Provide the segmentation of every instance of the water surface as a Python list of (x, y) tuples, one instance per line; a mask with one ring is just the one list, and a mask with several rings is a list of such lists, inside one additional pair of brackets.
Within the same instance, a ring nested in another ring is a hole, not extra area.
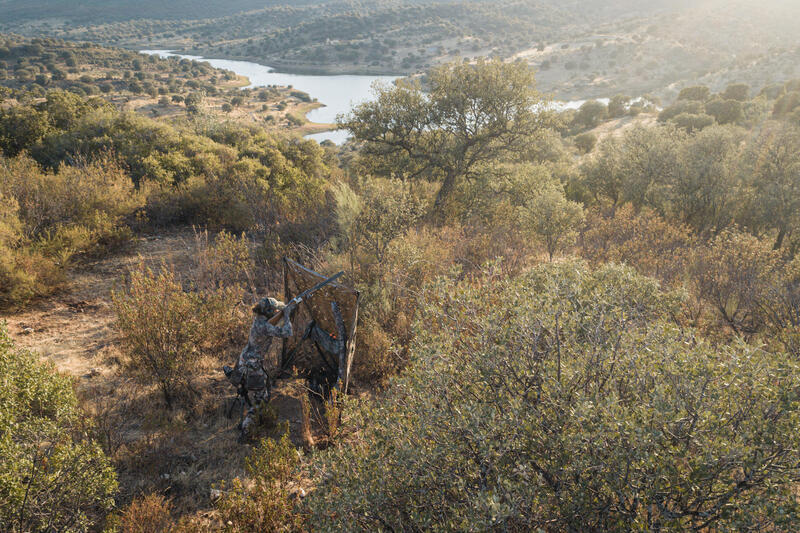
[[(307, 119), (313, 122), (329, 124), (335, 123), (337, 115), (348, 113), (355, 105), (371, 100), (373, 95), (372, 89), (373, 83), (392, 84), (399, 76), (351, 75), (307, 75), (275, 72), (272, 67), (245, 61), (218, 59), (207, 59), (197, 56), (176, 54), (166, 50), (141, 50), (143, 54), (158, 55), (162, 57), (175, 56), (187, 59), (208, 62), (214, 67), (229, 70), (239, 75), (246, 76), (252, 82), (247, 87), (260, 87), (272, 85), (289, 86), (307, 93), (325, 106), (308, 112)], [(333, 130), (309, 135), (305, 137), (320, 142), (328, 140), (340, 145), (348, 140), (349, 134), (344, 130)], [(551, 105), (557, 110), (578, 109), (587, 100), (576, 100), (565, 102), (556, 101)], [(598, 101), (608, 105), (609, 98), (599, 98)]]
[[(260, 87), (272, 85), (289, 86), (304, 92), (321, 102), (325, 106), (313, 110), (306, 115), (311, 122), (326, 123), (335, 123), (337, 115), (349, 112), (353, 106), (371, 100), (373, 83), (391, 84), (398, 76), (350, 75), (306, 75), (275, 72), (271, 67), (251, 62), (221, 59), (207, 59), (197, 56), (175, 54), (166, 50), (142, 50), (141, 53), (163, 57), (176, 56), (187, 59), (208, 62), (214, 67), (229, 70), (248, 78), (251, 83), (248, 87)], [(321, 142), (328, 139), (340, 145), (349, 137), (346, 131), (330, 131), (307, 136)]]

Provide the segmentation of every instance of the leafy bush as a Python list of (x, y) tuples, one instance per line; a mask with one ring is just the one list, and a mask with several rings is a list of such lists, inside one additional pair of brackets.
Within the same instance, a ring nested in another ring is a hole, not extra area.
[(229, 487), (221, 485), (223, 495), (216, 505), (225, 526), (223, 530), (232, 533), (247, 533), (257, 531), (283, 532), (300, 531), (305, 520), (297, 510), (289, 492), (289, 485), (293, 480), (294, 472), (299, 463), (299, 455), (286, 433), (278, 440), (267, 438), (263, 439), (246, 460), (246, 470), (251, 482), (246, 483), (240, 479), (234, 479)]
[(521, 228), (530, 232), (541, 240), (545, 247), (551, 262), (556, 252), (563, 249), (574, 241), (584, 220), (584, 214), (581, 204), (566, 199), (561, 184), (552, 180), (542, 184), (542, 188), (534, 192), (531, 196), (519, 210), (519, 217)]
[(595, 127), (608, 116), (608, 107), (604, 104), (596, 100), (589, 100), (582, 104), (575, 115), (573, 122), (576, 127), (581, 127), (590, 129)]
[(707, 114), (711, 116), (720, 124), (735, 124), (741, 122), (744, 117), (743, 112), (743, 107), (740, 101), (731, 99), (723, 99), (717, 98), (706, 103), (705, 108)]
[(709, 99), (711, 92), (709, 88), (705, 86), (694, 86), (692, 87), (687, 87), (681, 90), (677, 99), (680, 100), (698, 101), (703, 102)]
[(13, 159), (0, 158), (0, 204), (4, 206), (0, 227), (0, 276), (4, 281), (0, 286), (0, 305), (7, 306), (21, 304), (33, 297), (46, 295), (58, 288), (63, 279), (65, 270), (75, 258), (83, 254), (95, 254), (116, 248), (129, 241), (132, 235), (129, 225), (138, 209), (143, 206), (143, 198), (134, 188), (127, 175), (112, 158), (106, 156), (92, 163), (76, 160), (74, 165), (62, 167), (59, 173), (44, 171), (29, 157), (21, 156)]
[(704, 113), (696, 114), (682, 113), (672, 118), (671, 122), (679, 128), (691, 133), (700, 131), (714, 124), (714, 117)]
[(575, 136), (574, 141), (575, 146), (584, 154), (591, 152), (597, 144), (597, 137), (594, 133), (587, 132)]
[(795, 485), (798, 474), (798, 364), (788, 357), (741, 344), (715, 347), (663, 320), (676, 301), (659, 290), (657, 283), (622, 267), (608, 266), (593, 272), (578, 262), (542, 266), (516, 279), (442, 283), (426, 293), (412, 351), (412, 364), (386, 397), (349, 413), (359, 432), (356, 444), (326, 450), (312, 461), (320, 482), (310, 497), (311, 520), (319, 531), (425, 530), (588, 531), (746, 529), (796, 530), (800, 521)]
[(58, 374), (51, 366), (40, 363), (35, 355), (15, 348), (4, 327), (0, 325), (0, 525), (2, 531), (87, 531), (114, 503), (113, 497), (117, 486), (115, 473), (98, 445), (87, 437), (71, 379)]
[(173, 270), (164, 266), (157, 273), (141, 264), (131, 273), (124, 288), (111, 294), (118, 320), (117, 325), (122, 336), (122, 348), (126, 356), (125, 367), (141, 382), (158, 386), (168, 407), (172, 407), (175, 400), (194, 393), (193, 382), (202, 356), (215, 354), (227, 338), (228, 330), (236, 321), (235, 307), (240, 298), (238, 291), (226, 289), (205, 293), (191, 292), (184, 289)]

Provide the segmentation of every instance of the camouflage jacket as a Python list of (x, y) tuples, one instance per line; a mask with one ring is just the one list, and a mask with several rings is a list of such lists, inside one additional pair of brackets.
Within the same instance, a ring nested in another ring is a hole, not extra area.
[(260, 381), (257, 377), (264, 374), (263, 364), (265, 355), (271, 347), (273, 337), (287, 338), (292, 336), (293, 332), (291, 321), (288, 317), (284, 317), (282, 326), (274, 326), (269, 323), (269, 318), (262, 315), (256, 315), (251, 328), (247, 345), (242, 351), (233, 370), (228, 376), (231, 383), (238, 387), (245, 378), (248, 389), (255, 388), (261, 388)]

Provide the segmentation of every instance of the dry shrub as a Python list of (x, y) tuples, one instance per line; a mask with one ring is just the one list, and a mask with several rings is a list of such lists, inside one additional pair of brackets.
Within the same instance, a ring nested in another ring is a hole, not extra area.
[(307, 394), (301, 397), (301, 412), (302, 416), (301, 421), (301, 430), (304, 449), (308, 451), (312, 450), (316, 445), (311, 428), (311, 404)]
[(77, 224), (93, 228), (98, 213), (102, 213), (116, 225), (143, 206), (143, 198), (135, 189), (130, 178), (115, 159), (109, 155), (105, 155), (91, 162), (79, 159), (72, 166), (62, 166), (57, 174), (43, 170), (28, 156), (0, 160), (0, 192), (15, 198), (19, 204), (19, 215), (25, 226), (26, 236), (33, 237), (44, 231), (65, 225)]
[(361, 320), (358, 331), (357, 345), (352, 368), (352, 378), (360, 383), (371, 384), (381, 384), (397, 371), (402, 360), (396, 353), (392, 345), (392, 338), (381, 326), (372, 319), (365, 318)]
[(356, 260), (352, 278), (361, 292), (360, 320), (357, 336), (357, 349), (353, 364), (353, 376), (356, 381), (369, 384), (380, 384), (402, 367), (405, 361), (404, 352), (396, 346), (406, 346), (410, 336), (410, 325), (414, 319), (420, 289), (438, 277), (455, 275), (460, 270), (453, 266), (460, 231), (448, 228), (433, 229), (411, 229), (387, 243), (381, 261), (375, 261), (373, 255), (360, 253), (331, 256), (327, 265), (332, 271), (340, 267), (346, 269), (351, 259)]
[(193, 176), (178, 184), (146, 184), (144, 188), (148, 191), (146, 210), (148, 220), (155, 228), (178, 224), (200, 224), (215, 228), (225, 228), (235, 231), (243, 231), (254, 228), (255, 220), (243, 198), (243, 190), (238, 190), (227, 180), (198, 176)]
[(238, 298), (236, 290), (224, 289), (208, 293), (191, 292), (184, 289), (173, 269), (164, 265), (156, 272), (141, 264), (130, 275), (124, 288), (113, 293), (112, 297), (118, 320), (117, 325), (122, 336), (122, 348), (126, 358), (124, 365), (140, 382), (158, 385), (167, 406), (171, 407), (175, 399), (196, 395), (193, 383), (202, 355), (216, 355), (227, 340), (227, 326), (233, 319)]
[(582, 255), (597, 265), (608, 262), (629, 264), (642, 274), (655, 277), (671, 285), (680, 282), (687, 268), (694, 243), (691, 230), (687, 226), (672, 224), (666, 221), (649, 209), (643, 209), (637, 214), (631, 204), (624, 204), (609, 216), (598, 211), (590, 212), (580, 240), (580, 250)]
[(171, 504), (162, 495), (154, 494), (149, 494), (133, 501), (122, 514), (120, 524), (122, 533), (165, 533), (171, 530), (172, 519), (170, 514)]
[(127, 432), (137, 425), (138, 420), (131, 415), (135, 413), (134, 402), (134, 396), (138, 392), (129, 379), (122, 382), (117, 382), (110, 386), (101, 385), (83, 388), (80, 392), (81, 405), (83, 410), (92, 420), (92, 432), (108, 457), (115, 459), (125, 444)]
[(253, 286), (254, 266), (250, 253), (250, 245), (244, 233), (239, 238), (223, 230), (216, 235), (212, 244), (207, 230), (203, 231), (195, 231), (196, 250), (194, 256), (194, 266), (192, 275), (195, 286), (202, 291), (212, 291), (221, 288), (249, 286)]
[(734, 228), (722, 232), (707, 246), (697, 249), (690, 267), (690, 276), (693, 292), (713, 308), (721, 322), (736, 334), (751, 335), (761, 330), (766, 321), (763, 304), (778, 301), (771, 299), (770, 288), (775, 286), (781, 270), (781, 258), (769, 243), (761, 241), (755, 236), (740, 231)]
[(79, 159), (73, 166), (62, 166), (58, 173), (42, 170), (33, 160), (26, 156), (10, 159), (0, 159), (0, 239), (0, 305), (6, 306), (22, 304), (34, 297), (47, 295), (59, 289), (64, 279), (65, 269), (78, 257), (103, 253), (127, 243), (133, 236), (128, 224), (142, 205), (142, 195), (135, 191), (129, 178), (112, 157), (106, 155), (91, 163)]

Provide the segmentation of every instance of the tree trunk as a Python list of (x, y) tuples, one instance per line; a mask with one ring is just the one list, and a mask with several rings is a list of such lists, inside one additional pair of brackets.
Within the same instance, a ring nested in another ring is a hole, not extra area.
[(786, 231), (785, 227), (781, 227), (780, 230), (773, 247), (773, 250), (779, 250), (782, 246), (783, 241), (786, 235)]
[(456, 176), (455, 172), (451, 172), (446, 175), (438, 192), (434, 205), (434, 218), (441, 219), (442, 211), (445, 205), (455, 188)]

